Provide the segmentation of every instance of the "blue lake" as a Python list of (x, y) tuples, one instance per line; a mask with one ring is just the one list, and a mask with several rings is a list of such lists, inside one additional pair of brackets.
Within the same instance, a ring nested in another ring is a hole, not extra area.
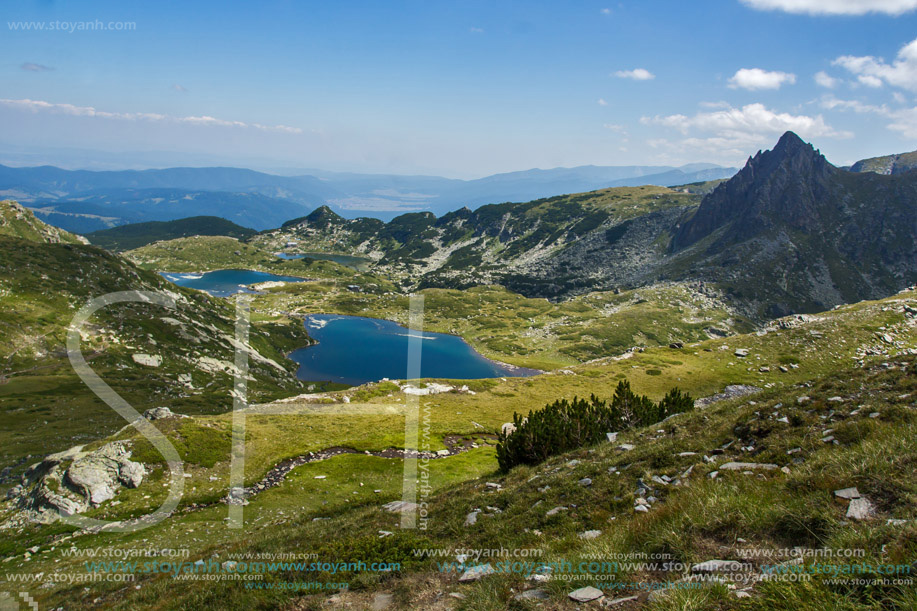
[(354, 256), (319, 253), (291, 253), (279, 252), (274, 254), (279, 258), (286, 260), (292, 260), (306, 258), (331, 261), (360, 270), (368, 269), (370, 261), (369, 259)]
[(162, 276), (177, 285), (204, 291), (214, 296), (221, 297), (226, 297), (239, 293), (253, 293), (248, 285), (269, 281), (304, 282), (309, 280), (300, 277), (286, 276), (251, 270), (220, 270), (202, 273), (177, 273), (161, 272)]
[(536, 375), (537, 370), (514, 367), (489, 360), (477, 352), (459, 337), (445, 334), (413, 331), (391, 321), (360, 317), (336, 315), (313, 315), (306, 318), (305, 324), (310, 336), (317, 340), (319, 344), (294, 351), (289, 357), (300, 364), (297, 376), (303, 381), (330, 381), (353, 385), (384, 379), (406, 379), (409, 336), (421, 337), (421, 355), (420, 378), (472, 379)]

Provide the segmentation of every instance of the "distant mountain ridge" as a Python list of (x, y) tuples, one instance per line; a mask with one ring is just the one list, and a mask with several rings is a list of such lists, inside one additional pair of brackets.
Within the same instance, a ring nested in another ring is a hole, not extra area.
[[(259, 230), (280, 225), (283, 221), (303, 215), (323, 204), (346, 218), (366, 216), (389, 220), (405, 212), (428, 211), (440, 215), (464, 206), (476, 208), (480, 205), (510, 201), (523, 202), (564, 193), (589, 191), (607, 187), (649, 184), (669, 186), (732, 176), (736, 170), (703, 163), (677, 167), (665, 166), (587, 166), (513, 172), (471, 180), (448, 179), (443, 177), (360, 174), (315, 171), (315, 175), (281, 176), (243, 169), (222, 167), (111, 171), (65, 170), (51, 166), (17, 168), (0, 165), (0, 195), (46, 211), (42, 219), (72, 231), (87, 232), (122, 224), (156, 220), (163, 221), (201, 215), (216, 215)], [(150, 201), (191, 195), (197, 200), (168, 209), (163, 205), (153, 212), (134, 207), (120, 209), (111, 205), (123, 202), (139, 203), (146, 192)], [(201, 207), (203, 201), (219, 201), (227, 211)], [(254, 198), (265, 198), (256, 206)]]

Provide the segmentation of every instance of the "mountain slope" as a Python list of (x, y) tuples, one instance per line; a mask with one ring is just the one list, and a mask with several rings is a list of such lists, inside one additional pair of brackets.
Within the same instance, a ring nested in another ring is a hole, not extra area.
[[(81, 333), (84, 354), (95, 371), (140, 411), (179, 401), (191, 411), (199, 413), (221, 412), (231, 406), (232, 372), (235, 315), (233, 303), (173, 285), (154, 272), (142, 270), (125, 259), (93, 246), (0, 235), (0, 412), (2, 418), (0, 469), (14, 466), (37, 451), (58, 451), (112, 432), (127, 424), (80, 381), (70, 363), (65, 345), (68, 328), (75, 315), (90, 299), (121, 291), (151, 291), (172, 296), (177, 307), (170, 309), (143, 302), (115, 304), (104, 308), (92, 318)], [(257, 354), (252, 360), (251, 392), (266, 399), (298, 391), (302, 384), (295, 378), (296, 365), (285, 358), (285, 353), (310, 342), (300, 323), (253, 323), (250, 345)], [(39, 234), (58, 232), (33, 219)]]
[(870, 158), (858, 161), (849, 170), (853, 172), (871, 172), (888, 175), (891, 174), (898, 174), (910, 171), (917, 167), (917, 151), (911, 152)]
[(345, 220), (326, 207), (255, 239), (269, 248), (277, 248), (286, 240), (295, 240), (311, 250), (359, 254), (376, 259), (378, 269), (399, 278), (405, 287), (464, 288), (480, 284), (501, 284), (526, 296), (559, 299), (591, 291), (636, 288), (663, 280), (711, 282), (728, 292), (736, 308), (751, 318), (762, 320), (795, 312), (814, 312), (840, 304), (888, 295), (917, 280), (917, 173), (887, 175), (848, 172), (834, 167), (810, 145), (788, 131), (771, 151), (759, 152), (737, 175), (713, 188), (684, 186), (672, 189), (658, 187), (616, 188), (531, 201), (460, 209), (437, 218), (429, 213), (408, 213), (385, 223), (371, 219)]
[(2, 200), (0, 204), (0, 235), (34, 241), (52, 243), (67, 243), (74, 244), (85, 243), (85, 240), (68, 232), (46, 224), (38, 220), (30, 210), (12, 200)]
[(889, 176), (846, 172), (831, 165), (824, 157), (792, 133), (786, 133), (773, 150), (757, 154), (736, 176), (709, 193), (695, 212), (687, 216), (674, 233), (671, 244), (672, 259), (665, 273), (678, 276), (688, 274), (730, 284), (741, 297), (766, 308), (771, 316), (797, 311), (813, 311), (841, 303), (885, 296), (913, 282), (917, 276), (917, 175), (906, 174)]
[(110, 250), (123, 251), (137, 248), (159, 241), (198, 235), (205, 236), (225, 236), (244, 240), (254, 236), (256, 232), (219, 217), (211, 216), (197, 216), (171, 221), (156, 221), (132, 224), (85, 234), (91, 243)]

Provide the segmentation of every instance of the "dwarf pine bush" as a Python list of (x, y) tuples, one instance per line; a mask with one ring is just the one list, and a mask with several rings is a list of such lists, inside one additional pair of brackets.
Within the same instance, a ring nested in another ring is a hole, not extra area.
[(584, 446), (595, 444), (604, 438), (606, 433), (654, 424), (672, 415), (693, 409), (694, 400), (688, 393), (682, 393), (677, 387), (670, 390), (658, 404), (645, 396), (633, 392), (628, 381), (622, 380), (618, 385), (610, 402), (600, 399), (592, 394), (588, 400), (575, 397), (572, 401), (560, 399), (538, 411), (530, 411), (527, 418), (515, 412), (512, 420), (516, 430), (510, 433), (501, 432), (496, 450), (500, 470), (506, 472), (514, 466), (522, 464), (537, 465), (551, 456)]

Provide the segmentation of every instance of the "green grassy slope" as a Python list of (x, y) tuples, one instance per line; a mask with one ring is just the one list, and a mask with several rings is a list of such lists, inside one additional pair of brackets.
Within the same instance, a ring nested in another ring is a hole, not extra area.
[(68, 232), (46, 224), (36, 218), (32, 211), (12, 200), (1, 200), (0, 205), (0, 236), (14, 237), (36, 242), (79, 244), (85, 242), (81, 238)]
[[(266, 583), (349, 582), (352, 590), (338, 599), (354, 608), (370, 608), (375, 592), (394, 593), (397, 608), (527, 609), (510, 599), (528, 586), (525, 574), (494, 575), (472, 585), (458, 585), (455, 572), (440, 572), (434, 560), (418, 557), (412, 549), (469, 548), (538, 549), (549, 562), (621, 559), (621, 554), (663, 554), (680, 565), (790, 547), (864, 548), (865, 562), (900, 562), (914, 557), (913, 522), (886, 524), (886, 519), (913, 520), (917, 483), (913, 475), (917, 385), (915, 368), (917, 293), (911, 291), (880, 301), (852, 305), (806, 319), (783, 319), (762, 332), (686, 345), (682, 349), (652, 348), (623, 359), (610, 359), (569, 368), (570, 373), (474, 384), (475, 394), (447, 393), (420, 398), (425, 432), (434, 451), (442, 447), (446, 435), (494, 432), (516, 412), (536, 409), (555, 398), (611, 393), (617, 381), (627, 376), (636, 390), (658, 398), (674, 384), (702, 397), (738, 382), (762, 387), (760, 394), (726, 402), (622, 435), (618, 442), (580, 450), (537, 467), (515, 469), (506, 477), (497, 476), (493, 451), (486, 446), (430, 463), (435, 484), (426, 499), (427, 530), (400, 531), (397, 517), (379, 510), (382, 503), (398, 498), (399, 463), (354, 454), (299, 467), (284, 484), (252, 498), (243, 531), (224, 529), (225, 505), (191, 508), (226, 495), (229, 415), (160, 423), (183, 450), (190, 476), (184, 503), (190, 509), (138, 535), (103, 535), (62, 541), (63, 532), (54, 526), (24, 528), (5, 543), (8, 570), (86, 572), (81, 559), (63, 554), (62, 547), (186, 547), (191, 562), (201, 559), (229, 560), (232, 554), (309, 552), (326, 561), (398, 561), (403, 569), (393, 572), (278, 570), (265, 574)], [(283, 403), (286, 408), (300, 408), (300, 415), (251, 414), (247, 422), (246, 480), (252, 484), (280, 460), (336, 445), (376, 451), (403, 444), (404, 419), (396, 415), (345, 416), (344, 409), (403, 404), (407, 397), (388, 383), (328, 394), (315, 407), (315, 398)], [(137, 584), (61, 584), (42, 590), (41, 601), (48, 605), (183, 608), (320, 608), (332, 595), (247, 588), (244, 583), (178, 582), (166, 575), (140, 575)], [(809, 584), (739, 581), (739, 590), (751, 584), (750, 599), (739, 599), (726, 586), (674, 591), (650, 608), (737, 609), (910, 608), (914, 591), (891, 584), (868, 588), (816, 578)], [(549, 597), (543, 609), (575, 608), (566, 593), (588, 584), (600, 585), (612, 598), (617, 594), (606, 583), (659, 583), (681, 579), (684, 569), (622, 568), (597, 574), (577, 570), (541, 585)], [(102, 506), (97, 514), (116, 518), (148, 510), (162, 499), (164, 473), (141, 443), (136, 456), (153, 469), (147, 486), (121, 492), (118, 506)], [(854, 485), (876, 506), (875, 520), (849, 521), (831, 492)], [(636, 481), (663, 475), (684, 480), (681, 486), (651, 483), (656, 500), (647, 514), (634, 513)], [(727, 461), (772, 463), (789, 469), (746, 475), (721, 469)], [(475, 527), (462, 527), (467, 512), (482, 509)], [(742, 570), (756, 576), (764, 562), (759, 556)], [(42, 549), (27, 564), (22, 555), (32, 544)], [(577, 535), (587, 530), (603, 531), (595, 540), (583, 540)], [(548, 517), (547, 512), (557, 505), (568, 508)], [(443, 596), (443, 592), (460, 592), (464, 599)], [(712, 451), (733, 441), (719, 456)]]
[[(174, 286), (155, 273), (141, 270), (119, 257), (95, 247), (69, 244), (43, 244), (15, 238), (0, 237), (0, 402), (4, 425), (0, 431), (0, 466), (20, 465), (26, 455), (58, 451), (112, 432), (126, 424), (83, 385), (72, 370), (64, 347), (67, 329), (76, 312), (92, 298), (119, 291), (134, 290), (164, 292), (174, 296), (178, 304), (177, 311), (139, 303), (114, 305), (102, 311), (86, 325), (82, 349), (96, 371), (139, 409), (181, 403), (184, 410), (199, 413), (216, 413), (230, 406), (231, 374), (215, 370), (207, 358), (231, 364), (234, 350), (228, 339), (233, 335), (235, 313), (233, 303)], [(278, 365), (255, 362), (251, 391), (264, 399), (297, 391), (302, 386), (295, 378), (295, 365), (283, 353), (309, 343), (301, 324), (260, 322), (252, 330), (252, 344), (258, 352)], [(161, 357), (161, 365), (155, 368), (134, 363), (133, 354), (147, 354)]]

